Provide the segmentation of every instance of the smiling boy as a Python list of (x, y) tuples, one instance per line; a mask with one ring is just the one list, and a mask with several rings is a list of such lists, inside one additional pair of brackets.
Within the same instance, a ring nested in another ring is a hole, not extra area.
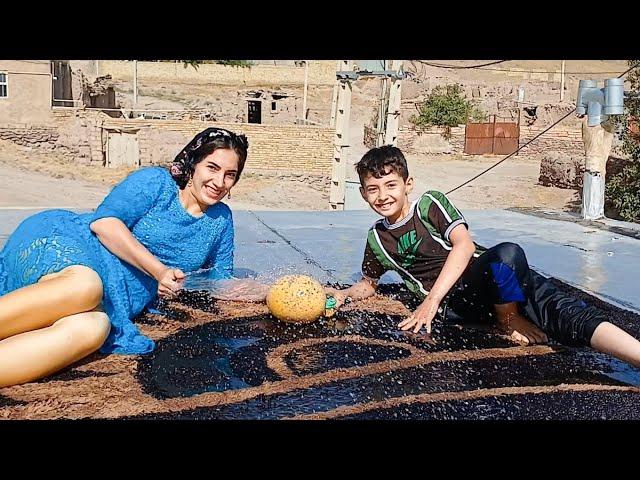
[(442, 192), (429, 190), (412, 203), (407, 199), (414, 186), (404, 156), (397, 147), (383, 146), (368, 151), (356, 165), (361, 184), (360, 194), (373, 210), (382, 216), (369, 230), (362, 265), (363, 279), (345, 290), (328, 289), (340, 307), (348, 297), (354, 300), (363, 299), (374, 294), (380, 277), (387, 271), (393, 270), (399, 273), (408, 289), (422, 302), (413, 313), (398, 325), (403, 330), (413, 329), (416, 334), (424, 325), (431, 334), (431, 323), (446, 297), (449, 309), (465, 320), (495, 320), (496, 327), (516, 341), (528, 344), (547, 342), (548, 337), (567, 345), (588, 346), (613, 355), (636, 366), (640, 366), (640, 342), (606, 320), (603, 312), (558, 290), (544, 277), (530, 269), (524, 252), (518, 244), (505, 242), (488, 249), (481, 248), (472, 241), (464, 216)]

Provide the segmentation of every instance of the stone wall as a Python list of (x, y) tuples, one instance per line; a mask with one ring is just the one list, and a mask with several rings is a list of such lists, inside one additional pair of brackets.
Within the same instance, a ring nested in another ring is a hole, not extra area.
[(59, 138), (59, 134), (56, 128), (47, 126), (31, 126), (27, 124), (0, 124), (0, 139), (4, 140), (8, 140), (19, 145), (47, 149), (55, 149)]
[[(583, 185), (583, 176), (585, 169), (585, 155), (568, 155), (563, 152), (550, 151), (544, 154), (541, 159), (539, 181), (540, 185), (572, 189), (581, 189)], [(609, 181), (613, 175), (617, 174), (628, 164), (629, 160), (621, 158), (610, 156), (607, 161), (605, 183)]]
[[(237, 67), (214, 64), (202, 64), (196, 69), (191, 66), (184, 68), (183, 62), (146, 62), (138, 61), (137, 66), (137, 72), (138, 80), (151, 79), (160, 79), (230, 85), (304, 85), (305, 67), (278, 65), (254, 65), (250, 67)], [(333, 85), (336, 80), (336, 71), (337, 61), (324, 60), (322, 61), (310, 61), (308, 71), (308, 85)], [(133, 79), (133, 62), (127, 61), (99, 60), (98, 65), (100, 75), (110, 74), (114, 79), (129, 80)]]

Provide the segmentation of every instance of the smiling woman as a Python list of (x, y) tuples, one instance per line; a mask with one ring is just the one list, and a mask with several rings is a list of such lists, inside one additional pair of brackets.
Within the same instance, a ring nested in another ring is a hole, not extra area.
[(10, 237), (0, 255), (0, 387), (26, 382), (51, 374), (99, 349), (104, 353), (146, 353), (154, 349), (154, 342), (141, 334), (131, 320), (158, 297), (175, 298), (185, 278), (184, 272), (207, 268), (218, 278), (231, 278), (233, 269), (233, 222), (230, 209), (222, 201), (239, 179), (247, 157), (248, 143), (246, 137), (223, 129), (209, 128), (195, 136), (176, 157), (169, 169), (158, 167), (143, 168), (133, 173), (116, 186), (93, 213), (79, 214), (63, 210), (49, 210), (27, 218)]

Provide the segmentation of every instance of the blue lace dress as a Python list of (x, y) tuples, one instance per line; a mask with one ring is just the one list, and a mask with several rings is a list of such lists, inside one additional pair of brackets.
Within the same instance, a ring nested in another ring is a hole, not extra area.
[(209, 208), (204, 215), (196, 217), (187, 212), (179, 201), (177, 185), (165, 168), (150, 167), (138, 170), (116, 185), (94, 213), (78, 214), (64, 210), (50, 210), (38, 213), (24, 220), (12, 234), (0, 254), (0, 295), (37, 282), (43, 275), (59, 271), (71, 265), (84, 265), (96, 271), (102, 279), (104, 288), (103, 307), (111, 322), (111, 333), (99, 351), (107, 353), (137, 354), (151, 352), (155, 342), (140, 333), (132, 320), (157, 298), (157, 281), (114, 255), (104, 247), (90, 229), (89, 224), (100, 218), (115, 217), (123, 221), (131, 231), (134, 237), (165, 265), (186, 272), (212, 267), (212, 278), (231, 278), (233, 269), (233, 223), (231, 211), (227, 205), (219, 203)]

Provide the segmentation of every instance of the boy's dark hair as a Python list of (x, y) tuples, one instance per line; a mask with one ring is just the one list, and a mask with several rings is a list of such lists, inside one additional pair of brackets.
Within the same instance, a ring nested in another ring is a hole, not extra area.
[(359, 176), (360, 182), (364, 187), (364, 179), (369, 175), (376, 178), (380, 178), (392, 172), (396, 173), (402, 177), (405, 182), (408, 177), (408, 169), (406, 160), (400, 149), (391, 145), (384, 145), (384, 146), (373, 148), (366, 153), (356, 165), (356, 170)]

